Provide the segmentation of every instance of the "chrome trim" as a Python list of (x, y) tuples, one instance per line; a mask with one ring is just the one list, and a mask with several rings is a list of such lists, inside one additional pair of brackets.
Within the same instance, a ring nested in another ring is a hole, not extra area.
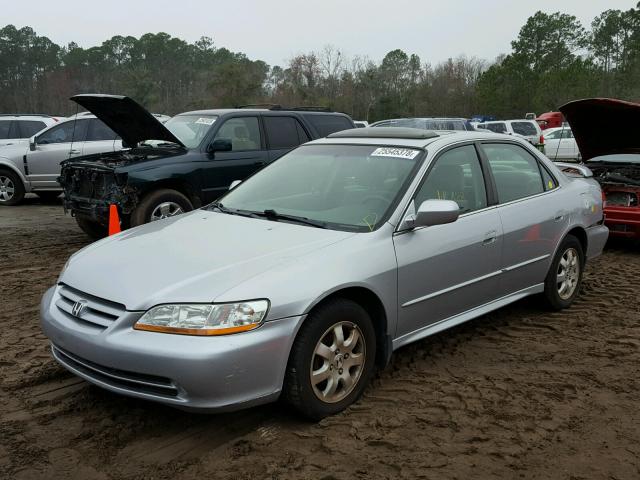
[(530, 264), (540, 261), (550, 257), (550, 254), (546, 254), (517, 264), (515, 264), (493, 272), (446, 288), (406, 302), (400, 307), (404, 308), (441, 295), (470, 285), (502, 274), (507, 273)]

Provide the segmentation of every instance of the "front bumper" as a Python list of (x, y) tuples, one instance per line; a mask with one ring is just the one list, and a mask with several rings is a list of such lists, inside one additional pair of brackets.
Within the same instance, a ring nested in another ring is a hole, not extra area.
[(610, 236), (614, 237), (631, 238), (640, 239), (640, 208), (636, 207), (605, 207), (604, 211), (605, 215), (605, 223), (610, 231)]
[(46, 292), (41, 303), (41, 323), (43, 331), (52, 343), (52, 352), (55, 359), (73, 373), (103, 388), (129, 396), (155, 401), (181, 408), (208, 411), (223, 411), (234, 410), (275, 400), (279, 396), (292, 343), (303, 317), (299, 316), (269, 321), (257, 329), (249, 332), (217, 337), (200, 337), (139, 331), (131, 328), (143, 312), (126, 312), (105, 329), (100, 329), (62, 311), (55, 305), (59, 298), (59, 287), (53, 287)]

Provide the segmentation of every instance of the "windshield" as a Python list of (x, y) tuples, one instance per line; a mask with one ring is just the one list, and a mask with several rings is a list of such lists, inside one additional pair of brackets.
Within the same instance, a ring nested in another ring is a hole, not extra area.
[(194, 148), (198, 146), (218, 117), (215, 115), (194, 115), (179, 115), (171, 118), (163, 125), (172, 133), (188, 148)]
[(269, 212), (298, 217), (321, 223), (330, 228), (358, 231), (372, 231), (385, 221), (393, 205), (411, 178), (411, 174), (421, 157), (420, 150), (400, 147), (396, 148), (364, 145), (307, 145), (294, 150), (247, 180), (220, 200), (224, 208), (247, 212)]

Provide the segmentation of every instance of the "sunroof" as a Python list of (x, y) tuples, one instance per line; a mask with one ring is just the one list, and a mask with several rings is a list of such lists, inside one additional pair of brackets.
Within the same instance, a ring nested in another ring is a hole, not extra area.
[(357, 128), (336, 132), (329, 135), (328, 138), (383, 138), (406, 139), (428, 139), (440, 136), (433, 131), (404, 127), (371, 127), (369, 128)]

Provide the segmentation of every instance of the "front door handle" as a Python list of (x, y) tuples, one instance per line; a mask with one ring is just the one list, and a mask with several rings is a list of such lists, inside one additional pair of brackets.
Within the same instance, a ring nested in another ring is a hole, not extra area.
[(495, 230), (486, 233), (482, 245), (487, 245), (491, 244), (495, 242), (497, 238), (497, 233)]
[(555, 223), (556, 222), (560, 222), (559, 221), (563, 220), (565, 213), (564, 211), (561, 211), (557, 212), (554, 218)]
[(70, 155), (77, 155), (81, 153), (80, 150), (79, 150), (74, 149), (70, 150)]

